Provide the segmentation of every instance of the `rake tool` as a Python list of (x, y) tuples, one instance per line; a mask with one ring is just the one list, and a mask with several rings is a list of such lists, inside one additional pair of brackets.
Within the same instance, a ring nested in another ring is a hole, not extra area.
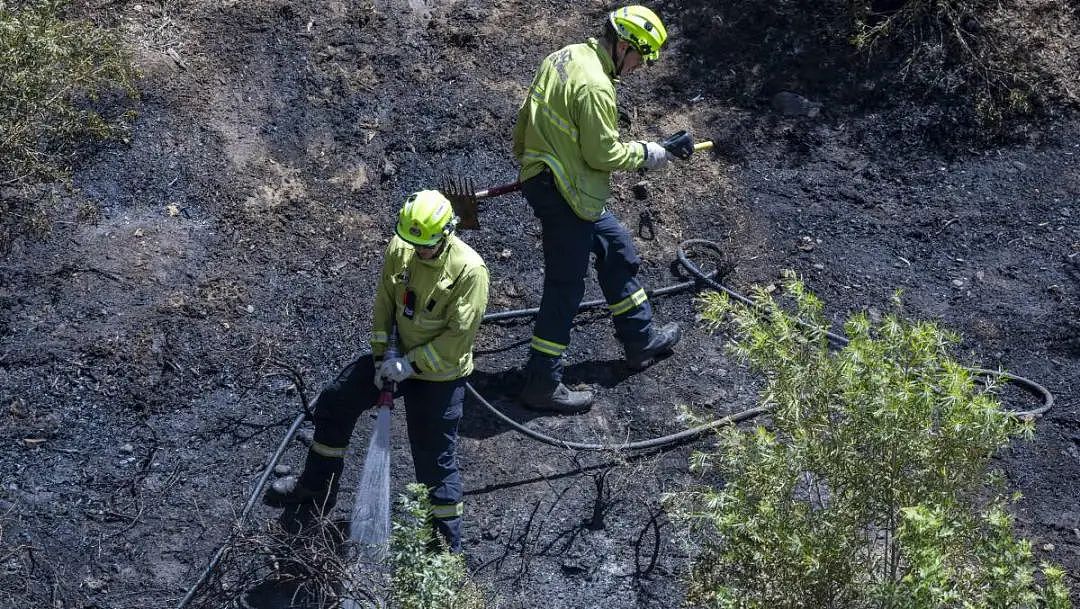
[[(474, 182), (471, 178), (451, 177), (444, 180), (439, 190), (451, 203), (455, 213), (459, 218), (458, 229), (479, 229), (478, 206), (480, 199), (492, 198), (518, 191), (522, 186), (521, 181), (477, 191)], [(682, 160), (688, 160), (694, 152), (711, 149), (713, 145), (712, 140), (694, 143), (691, 135), (685, 131), (679, 131), (659, 143), (674, 156)]]
[(520, 190), (523, 183), (516, 182), (479, 191), (475, 190), (475, 184), (471, 178), (450, 177), (445, 180), (440, 190), (451, 203), (455, 213), (460, 219), (458, 229), (479, 229), (478, 210), (479, 200), (503, 195)]

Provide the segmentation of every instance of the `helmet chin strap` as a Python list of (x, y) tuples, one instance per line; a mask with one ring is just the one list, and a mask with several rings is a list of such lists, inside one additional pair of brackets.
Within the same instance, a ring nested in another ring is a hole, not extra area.
[(442, 233), (443, 236), (437, 244), (437, 247), (432, 258), (438, 258), (446, 249), (450, 236), (455, 232), (459, 219), (456, 215), (444, 226)]

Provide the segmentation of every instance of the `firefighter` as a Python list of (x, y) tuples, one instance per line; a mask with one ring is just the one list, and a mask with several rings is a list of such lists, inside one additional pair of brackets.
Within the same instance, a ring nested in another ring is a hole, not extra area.
[(582, 412), (591, 406), (592, 392), (569, 390), (562, 382), (562, 356), (570, 343), (570, 328), (583, 294), (590, 252), (594, 255), (599, 284), (608, 303), (616, 336), (623, 346), (626, 360), (631, 369), (641, 369), (671, 352), (680, 337), (679, 324), (654, 325), (652, 308), (641, 284), (636, 277), (640, 261), (631, 237), (623, 225), (605, 208), (611, 194), (609, 173), (616, 170), (656, 169), (668, 163), (671, 155), (657, 142), (620, 142), (617, 126), (615, 83), (647, 62), (656, 60), (668, 34), (657, 14), (642, 6), (627, 6), (609, 13), (601, 38), (567, 46), (549, 55), (542, 63), (519, 111), (513, 135), (513, 153), (520, 163), (523, 194), (541, 223), (545, 271), (542, 299), (533, 334), (522, 399), (528, 408), (565, 413)]
[[(376, 290), (371, 341), (372, 353), (353, 362), (319, 395), (314, 414), (314, 438), (300, 476), (277, 480), (264, 497), (266, 504), (285, 508), (281, 520), (286, 529), (298, 533), (319, 513), (328, 513), (335, 504), (348, 441), (360, 413), (373, 405), (385, 381), (397, 383), (397, 394), (404, 397), (408, 435), (418, 481), (429, 487), (435, 526), (453, 552), (461, 550), (462, 486), (456, 453), (467, 376), (473, 371), (472, 347), (487, 304), (489, 280), (487, 268), (479, 255), (453, 233), (458, 220), (448, 200), (437, 191), (429, 190), (410, 195), (399, 212), (395, 235), (386, 248), (382, 273)], [(400, 356), (385, 357), (392, 328), (397, 325)]]

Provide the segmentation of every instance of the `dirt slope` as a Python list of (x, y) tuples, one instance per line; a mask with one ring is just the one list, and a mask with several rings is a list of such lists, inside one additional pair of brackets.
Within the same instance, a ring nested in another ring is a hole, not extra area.
[[(0, 511), (2, 523), (0, 607), (174, 607), (224, 536), (299, 403), (272, 361), (301, 367), (310, 387), (319, 387), (366, 347), (372, 289), (393, 211), (406, 194), (458, 172), (488, 186), (515, 179), (508, 138), (517, 105), (541, 56), (589, 34), (607, 5), (509, 0), (339, 2), (317, 0), (136, 3), (122, 0), (103, 7), (128, 32), (144, 75), (141, 114), (130, 144), (99, 150), (74, 176), (75, 191), (57, 190), (62, 216), (47, 239), (18, 239), (0, 261)], [(674, 26), (673, 52), (647, 73), (627, 78), (620, 90), (626, 138), (654, 139), (678, 128), (721, 137), (722, 156), (699, 158), (653, 176), (619, 175), (617, 213), (635, 233), (643, 212), (652, 215), (654, 239), (639, 239), (650, 287), (671, 283), (675, 247), (684, 238), (707, 236), (720, 242), (738, 264), (729, 281), (736, 289), (773, 281), (783, 267), (800, 271), (838, 321), (854, 309), (886, 310), (894, 289), (903, 289), (906, 311), (961, 331), (972, 364), (1013, 370), (1050, 386), (1059, 400), (1031, 443), (1019, 444), (1000, 459), (1011, 483), (1025, 495), (1019, 524), (1038, 552), (1080, 574), (1080, 422), (1074, 380), (1080, 377), (1080, 322), (1075, 298), (1080, 272), (1080, 124), (1070, 118), (1045, 123), (1011, 146), (943, 151), (915, 106), (863, 108), (829, 78), (846, 82), (836, 41), (826, 41), (807, 57), (794, 51), (799, 40), (764, 37), (785, 24), (742, 30), (748, 40), (770, 40), (749, 50), (721, 37), (736, 16), (692, 1), (659, 4)], [(462, 458), (467, 490), (466, 551), (475, 574), (510, 607), (673, 607), (679, 602), (685, 553), (658, 507), (659, 494), (685, 481), (689, 447), (626, 461), (615, 455), (573, 455), (530, 442), (470, 404), (463, 427)], [(529, 323), (504, 323), (483, 330), (477, 385), (514, 416), (548, 432), (579, 440), (647, 437), (677, 430), (676, 403), (727, 413), (754, 405), (753, 380), (723, 354), (723, 344), (695, 328), (691, 296), (657, 298), (658, 316), (683, 321), (688, 334), (678, 355), (638, 375), (627, 375), (605, 317), (587, 314), (575, 330), (569, 377), (598, 385), (600, 398), (591, 414), (575, 418), (536, 417), (512, 403), (525, 346), (502, 348), (530, 335)], [(491, 310), (532, 306), (539, 301), (539, 228), (522, 199), (514, 196), (486, 203), (483, 231), (465, 235), (489, 263), (493, 280)], [(824, 105), (814, 118), (781, 115), (768, 101), (780, 89), (792, 89)], [(395, 489), (412, 479), (403, 422), (395, 421)], [(644, 178), (649, 196), (638, 200), (630, 188)], [(360, 468), (351, 460), (344, 487), (350, 489)], [(296, 444), (285, 459), (297, 465), (303, 446)], [(361, 426), (353, 446), (364, 447), (368, 427)]]

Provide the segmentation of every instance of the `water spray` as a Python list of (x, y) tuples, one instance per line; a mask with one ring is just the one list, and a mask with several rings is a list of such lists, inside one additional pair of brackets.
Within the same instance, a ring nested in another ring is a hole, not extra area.
[[(349, 541), (353, 548), (352, 556), (354, 560), (349, 573), (358, 573), (363, 563), (375, 565), (383, 562), (387, 555), (390, 530), (390, 424), (396, 383), (386, 379), (376, 400), (373, 416), (376, 420), (373, 433), (370, 439), (361, 476), (354, 497), (355, 501), (351, 516)], [(384, 358), (388, 360), (400, 356), (396, 324), (391, 331)], [(348, 597), (342, 605), (342, 609), (358, 609), (357, 601)]]

